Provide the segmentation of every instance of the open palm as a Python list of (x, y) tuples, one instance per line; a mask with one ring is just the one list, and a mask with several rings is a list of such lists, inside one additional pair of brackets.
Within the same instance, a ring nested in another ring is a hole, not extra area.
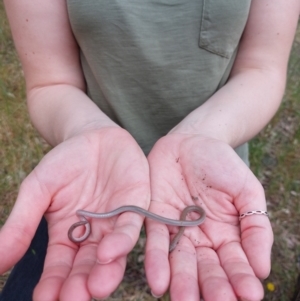
[(186, 229), (183, 236), (175, 250), (169, 256), (168, 249), (170, 238), (179, 229), (160, 225), (152, 221), (147, 221), (146, 270), (148, 280), (154, 295), (162, 295), (170, 285), (171, 300), (200, 300), (200, 295), (207, 301), (247, 300), (256, 301), (261, 300), (263, 296), (263, 290), (259, 279), (267, 276), (270, 269), (270, 253), (273, 237), (269, 220), (264, 216), (253, 215), (239, 221), (239, 214), (252, 210), (266, 210), (266, 204), (262, 186), (248, 168), (236, 154), (233, 149), (223, 142), (199, 136), (191, 136), (174, 133), (160, 139), (153, 148), (148, 158), (150, 168), (151, 190), (152, 201), (150, 207), (153, 212), (173, 218), (179, 218), (180, 213), (186, 206), (195, 204), (204, 208), (207, 214), (205, 222), (198, 227)]
[[(75, 213), (77, 209), (82, 209), (95, 212), (107, 212), (124, 205), (136, 205), (147, 209), (150, 201), (150, 190), (148, 166), (147, 159), (132, 137), (125, 130), (115, 127), (96, 130), (90, 130), (76, 136), (62, 143), (49, 152), (22, 184), (18, 198), (11, 214), (0, 233), (0, 264), (2, 273), (12, 266), (25, 252), (29, 245), (41, 218), (44, 213), (48, 222), (49, 241), (43, 274), (34, 294), (34, 300), (73, 300), (88, 301), (92, 297), (103, 298), (109, 295), (117, 286), (122, 279), (126, 263), (126, 257), (137, 241), (143, 221), (143, 217), (133, 213), (124, 213), (117, 217), (106, 220), (91, 220), (92, 233), (86, 241), (79, 245), (72, 243), (68, 238), (67, 234), (69, 227), (79, 220)], [(75, 235), (79, 235), (83, 229), (75, 229)]]

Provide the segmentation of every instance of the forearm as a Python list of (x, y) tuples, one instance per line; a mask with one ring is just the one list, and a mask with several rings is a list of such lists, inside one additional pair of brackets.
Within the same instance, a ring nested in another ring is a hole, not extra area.
[(239, 47), (235, 62), (229, 79), (226, 85), (213, 95), (208, 101), (185, 118), (172, 132), (176, 131), (194, 134), (200, 134), (222, 140), (234, 147), (239, 145), (252, 138), (268, 123), (279, 107), (285, 88), (287, 64), (299, 17), (300, 2), (296, 0), (287, 1), (281, 0), (272, 1), (264, 0), (252, 0), (248, 19)]
[(233, 147), (240, 145), (253, 137), (268, 123), (275, 113), (279, 106), (284, 92), (285, 82), (285, 72), (276, 72), (269, 70), (253, 69), (239, 71), (232, 75), (227, 84), (217, 92), (204, 104), (191, 113), (179, 124), (170, 132), (179, 132), (191, 134), (200, 134), (221, 140), (229, 144)]
[(15, 44), (24, 72), (26, 82), (28, 107), (31, 119), (34, 125), (44, 138), (52, 145), (56, 145), (66, 139), (89, 126), (90, 127), (116, 126), (85, 94), (85, 82), (80, 61), (79, 48), (72, 32), (68, 16), (66, 1), (48, 1), (41, 2), (37, 0), (27, 1), (10, 0), (5, 2), (5, 7), (10, 23)]
[(112, 126), (117, 126), (114, 122), (105, 115), (89, 98), (83, 91), (78, 88), (71, 85), (63, 84), (58, 85), (52, 85), (39, 88), (35, 88), (28, 91), (27, 99), (29, 112), (32, 122), (39, 132), (47, 142), (54, 146), (76, 134), (84, 129), (91, 128), (98, 128)]

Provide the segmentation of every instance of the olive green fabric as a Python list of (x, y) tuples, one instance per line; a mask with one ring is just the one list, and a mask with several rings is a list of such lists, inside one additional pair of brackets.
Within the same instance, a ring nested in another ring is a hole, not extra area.
[[(146, 154), (157, 140), (167, 133), (187, 115), (202, 104), (213, 94), (225, 84), (231, 69), (236, 53), (239, 41), (247, 20), (251, 0), (108, 0), (67, 0), (70, 22), (81, 51), (81, 60), (87, 84), (87, 91), (92, 100), (111, 118), (131, 133), (138, 142)], [(240, 152), (245, 160), (246, 149), (242, 148)]]

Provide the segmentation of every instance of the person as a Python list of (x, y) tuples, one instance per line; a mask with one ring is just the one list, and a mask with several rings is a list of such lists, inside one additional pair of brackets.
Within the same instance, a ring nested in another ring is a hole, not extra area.
[(273, 237), (269, 219), (263, 215), (253, 214), (239, 220), (241, 214), (267, 209), (263, 188), (247, 166), (247, 149), (245, 143), (257, 134), (271, 119), (280, 104), (284, 91), (288, 58), (297, 24), (300, 7), (299, 0), (263, 0), (225, 1), (217, 0), (195, 1), (166, 0), (126, 1), (68, 1), (4, 0), (14, 40), (23, 68), (26, 81), (28, 109), (34, 126), (53, 148), (22, 183), (15, 205), (0, 233), (0, 273), (4, 272), (19, 261), (28, 248), (43, 215), (47, 219), (49, 240), (42, 275), (34, 291), (33, 300), (38, 301), (103, 299), (109, 296), (122, 280), (126, 263), (126, 257), (137, 241), (144, 218), (138, 214), (127, 212), (111, 219), (91, 221), (92, 233), (86, 241), (77, 245), (67, 238), (69, 226), (78, 220), (75, 210), (82, 209), (94, 212), (107, 212), (124, 205), (136, 205), (163, 216), (178, 219), (182, 210), (188, 205), (199, 204), (206, 212), (206, 220), (201, 226), (186, 229), (184, 235), (172, 253), (168, 252), (170, 239), (179, 229), (145, 219), (147, 238), (145, 253), (145, 268), (148, 282), (154, 296), (163, 295), (169, 288), (171, 300), (198, 300), (212, 301), (242, 300), (255, 301), (263, 299), (263, 289), (260, 280), (268, 276), (270, 269), (270, 256)]

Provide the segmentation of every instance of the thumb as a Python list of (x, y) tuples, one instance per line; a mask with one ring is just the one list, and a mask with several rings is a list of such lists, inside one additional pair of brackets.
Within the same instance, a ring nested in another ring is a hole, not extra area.
[(0, 274), (2, 274), (13, 266), (25, 253), (29, 246), (44, 213), (48, 207), (51, 199), (50, 195), (45, 186), (42, 185), (36, 176), (35, 171), (34, 171), (22, 182), (17, 199), (12, 211), (0, 232)]

